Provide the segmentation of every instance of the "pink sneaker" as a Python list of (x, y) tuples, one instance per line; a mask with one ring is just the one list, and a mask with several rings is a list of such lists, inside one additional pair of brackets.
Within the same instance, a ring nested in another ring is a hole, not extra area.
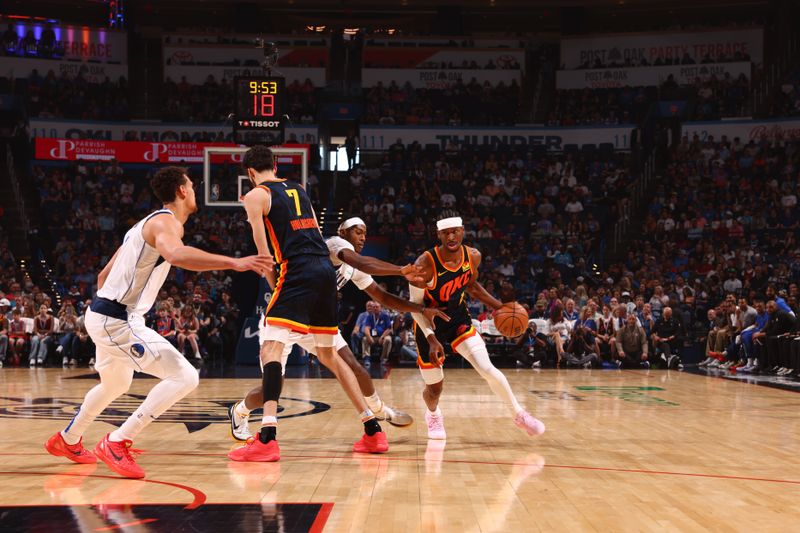
[(515, 425), (527, 432), (529, 436), (535, 436), (543, 434), (545, 431), (545, 427), (544, 423), (534, 417), (524, 410), (517, 414), (514, 420)]
[(425, 415), (425, 419), (428, 427), (428, 438), (431, 439), (442, 440), (446, 439), (446, 434), (443, 421), (443, 415), (439, 415), (433, 414), (428, 411)]

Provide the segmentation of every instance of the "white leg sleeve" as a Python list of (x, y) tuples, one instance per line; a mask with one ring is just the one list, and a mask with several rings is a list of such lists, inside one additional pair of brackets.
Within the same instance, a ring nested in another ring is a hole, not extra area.
[(65, 435), (72, 441), (80, 439), (88, 427), (101, 412), (112, 402), (127, 391), (130, 387), (133, 375), (133, 368), (121, 364), (117, 365), (112, 363), (98, 370), (100, 377), (100, 383), (91, 389), (87, 394), (79, 410), (64, 431)]
[(139, 407), (112, 436), (112, 440), (127, 439), (133, 440), (143, 429), (181, 399), (195, 389), (199, 383), (198, 371), (180, 354), (172, 347), (160, 350), (161, 356), (157, 361), (147, 367), (146, 372), (162, 380), (152, 388)]
[(507, 404), (513, 415), (523, 410), (514, 395), (504, 375), (495, 367), (491, 363), (486, 346), (482, 338), (477, 334), (463, 341), (457, 346), (456, 351), (466, 359), (487, 382), (494, 393)]

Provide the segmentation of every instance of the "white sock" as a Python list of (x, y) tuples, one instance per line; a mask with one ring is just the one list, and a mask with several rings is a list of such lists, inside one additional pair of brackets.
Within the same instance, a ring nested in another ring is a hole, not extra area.
[(437, 406), (435, 411), (430, 411), (432, 410), (428, 409), (428, 413), (433, 416), (442, 416), (442, 413), (438, 405)]
[(277, 417), (273, 416), (262, 416), (261, 426), (277, 426)]
[(251, 410), (247, 409), (244, 399), (235, 405), (234, 409), (234, 413), (239, 416), (243, 418), (249, 417)]
[(368, 406), (371, 411), (376, 412), (380, 412), (383, 406), (383, 403), (380, 398), (376, 391), (373, 395), (364, 397)]
[(69, 434), (64, 431), (60, 431), (61, 435), (63, 439), (68, 445), (72, 445), (76, 444), (80, 441), (81, 437)]

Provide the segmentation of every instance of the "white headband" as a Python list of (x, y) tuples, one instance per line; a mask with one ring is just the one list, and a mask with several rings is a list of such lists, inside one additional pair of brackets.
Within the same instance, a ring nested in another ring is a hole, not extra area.
[(437, 231), (441, 231), (452, 228), (462, 227), (463, 223), (461, 217), (450, 217), (437, 221)]
[(351, 217), (341, 223), (338, 229), (341, 230), (346, 230), (354, 226), (358, 225), (362, 225), (366, 227), (365, 222), (361, 218), (357, 217)]

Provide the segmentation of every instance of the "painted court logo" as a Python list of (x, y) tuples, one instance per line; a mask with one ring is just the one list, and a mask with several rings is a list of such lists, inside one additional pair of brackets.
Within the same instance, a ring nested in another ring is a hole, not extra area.
[[(220, 398), (212, 399), (190, 398), (179, 402), (158, 418), (154, 422), (184, 424), (190, 434), (216, 423), (229, 424), (228, 407), (242, 398)], [(84, 398), (54, 398), (48, 397), (34, 398), (0, 397), (0, 418), (44, 419), (70, 421), (77, 412)], [(136, 409), (144, 399), (146, 395), (130, 394), (122, 395), (97, 417), (98, 421), (106, 422), (119, 427)], [(330, 409), (330, 405), (310, 400), (286, 397), (281, 397), (277, 417), (283, 419), (322, 413)]]

